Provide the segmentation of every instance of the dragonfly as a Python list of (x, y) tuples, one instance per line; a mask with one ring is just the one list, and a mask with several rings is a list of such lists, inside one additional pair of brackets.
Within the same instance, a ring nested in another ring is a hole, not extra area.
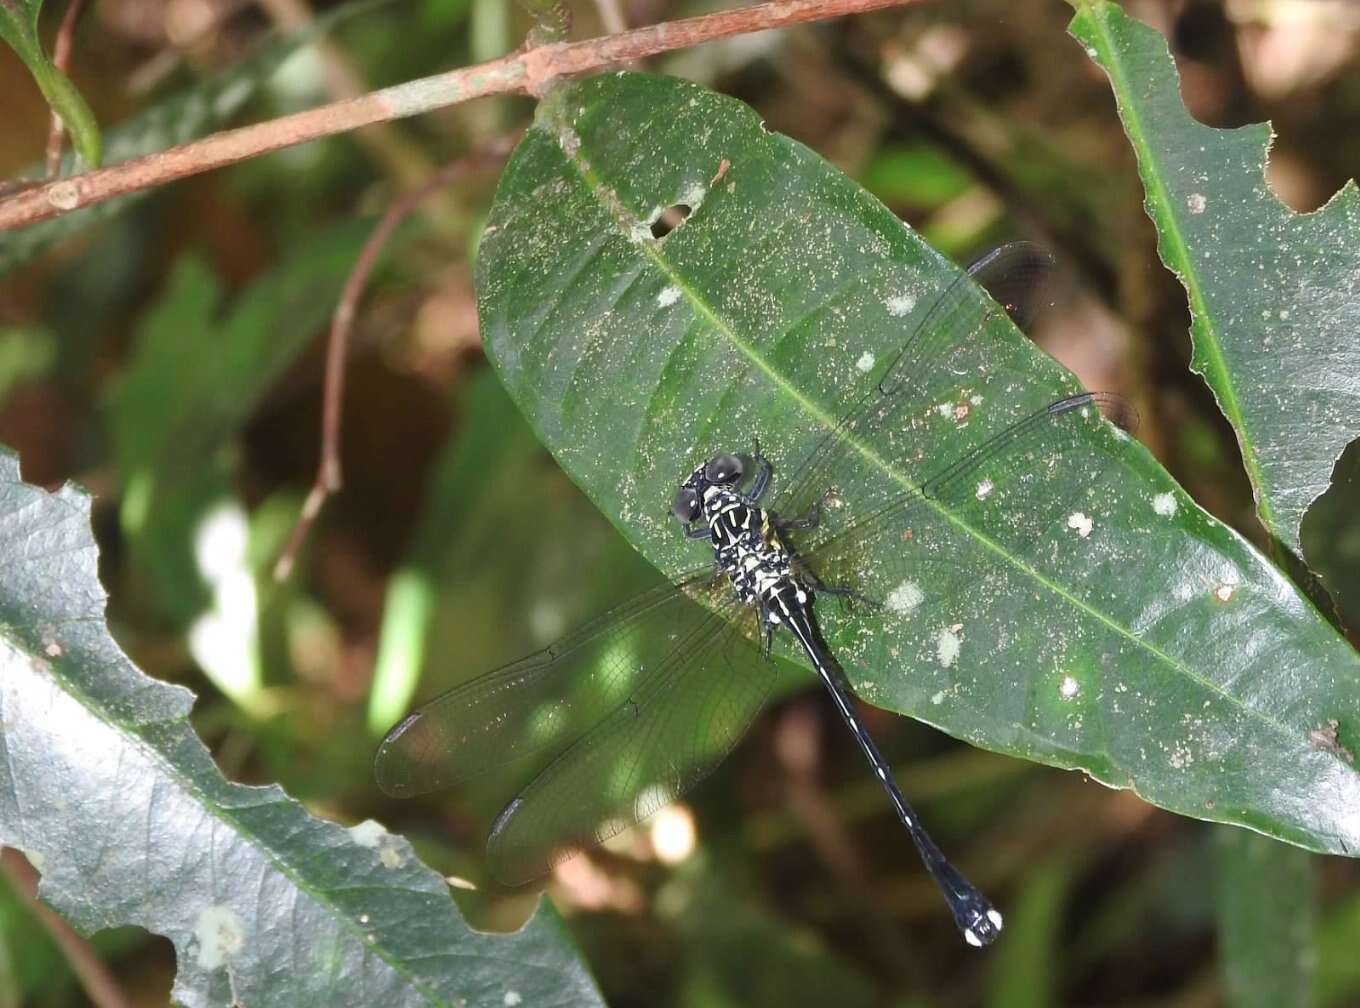
[[(972, 421), (986, 401), (976, 394), (937, 401), (943, 388), (960, 389), (961, 347), (974, 354), (1004, 315), (1024, 325), (1052, 261), (1032, 244), (1016, 243), (993, 251), (954, 279), (924, 312), (899, 350), (847, 403), (782, 485), (760, 449), (715, 454), (688, 473), (670, 507), (684, 534), (711, 547), (711, 560), (673, 582), (643, 593), (539, 652), (460, 684), (419, 707), (387, 733), (375, 756), (376, 779), (386, 794), (407, 798), (494, 773), (509, 797), (488, 833), (489, 870), (503, 884), (520, 885), (549, 872), (556, 862), (598, 844), (678, 798), (712, 771), (746, 732), (777, 682), (775, 642), (812, 665), (937, 885), (965, 942), (980, 947), (998, 938), (1004, 918), (941, 851), (900, 789), (884, 757), (856, 710), (848, 678), (827, 639), (890, 633), (879, 654), (912, 650), (947, 670), (958, 663), (964, 627), (931, 617), (977, 589), (980, 557), (1038, 567), (1089, 529), (1089, 519), (1052, 488), (1056, 473), (1092, 491), (1114, 470), (1117, 443), (1105, 421), (1132, 422), (1123, 401), (1104, 393), (1074, 392), (991, 427)], [(979, 430), (973, 445), (937, 467), (919, 433), (927, 416), (950, 424), (956, 434)]]

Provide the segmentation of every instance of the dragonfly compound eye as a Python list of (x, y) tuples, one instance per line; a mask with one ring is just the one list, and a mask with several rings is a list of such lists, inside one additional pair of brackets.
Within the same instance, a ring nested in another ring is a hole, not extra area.
[(683, 488), (678, 492), (672, 507), (673, 514), (682, 522), (691, 523), (699, 517), (700, 504), (698, 496), (695, 490), (691, 488)]
[(705, 478), (711, 483), (723, 485), (736, 483), (741, 477), (743, 472), (743, 464), (741, 459), (733, 454), (725, 453), (716, 456), (708, 462), (705, 468)]

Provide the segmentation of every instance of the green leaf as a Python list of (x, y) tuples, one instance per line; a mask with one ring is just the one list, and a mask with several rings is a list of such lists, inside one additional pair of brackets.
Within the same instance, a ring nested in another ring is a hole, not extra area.
[(194, 697), (186, 690), (149, 679), (122, 653), (104, 626), (104, 594), (96, 576), (97, 550), (89, 529), (90, 497), (71, 486), (50, 494), (20, 481), (16, 456), (0, 451), (0, 752), (0, 843), (23, 851), (43, 875), (39, 895), (84, 932), (130, 923), (170, 938), (176, 948), (179, 970), (172, 997), (185, 1006), (240, 1004), (413, 1005), (600, 1004), (597, 992), (551, 914), (541, 913), (517, 935), (495, 936), (472, 932), (457, 914), (443, 880), (416, 860), (408, 844), (370, 821), (348, 829), (310, 816), (278, 787), (246, 787), (225, 781), (186, 720)]
[(15, 52), (26, 65), (49, 105), (62, 120), (70, 134), (77, 151), (88, 167), (97, 168), (100, 163), (102, 142), (98, 124), (83, 97), (71, 81), (49, 59), (38, 37), (38, 20), (42, 0), (0, 0), (0, 36)]
[(995, 957), (990, 964), (987, 1008), (1049, 1008), (1060, 1003), (1063, 976), (1056, 967), (1064, 961), (1061, 945), (1062, 918), (1072, 884), (1075, 865), (1070, 857), (1066, 859), (1052, 858), (1034, 866), (1025, 873), (1022, 887), (1006, 917), (1006, 941), (998, 944)]
[[(289, 35), (272, 38), (255, 53), (228, 70), (208, 80), (198, 82), (107, 131), (105, 142), (108, 163), (114, 164), (180, 144), (204, 134), (234, 116), (289, 56), (350, 16), (371, 9), (375, 0), (354, 0), (316, 18), (307, 28)], [(0, 234), (0, 276), (19, 265), (57, 241), (115, 215), (154, 189), (95, 204), (18, 230)], [(65, 172), (75, 168), (69, 161), (62, 166)]]
[(1360, 192), (1351, 181), (1320, 211), (1299, 215), (1280, 203), (1265, 182), (1264, 165), (1272, 134), (1268, 123), (1221, 131), (1197, 123), (1183, 107), (1177, 74), (1163, 37), (1110, 2), (1084, 4), (1068, 28), (1109, 75), (1128, 137), (1136, 152), (1146, 194), (1145, 207), (1157, 227), (1161, 259), (1186, 286), (1192, 315), (1193, 368), (1205, 378), (1237, 435), (1245, 466), (1255, 490), (1258, 515), (1269, 533), (1297, 553), (1301, 521), (1310, 504), (1327, 489), (1334, 465), (1348, 442), (1360, 435)]
[(1311, 855), (1235, 829), (1216, 832), (1216, 848), (1219, 962), (1225, 989), (1225, 1004), (1231, 1008), (1311, 1008), (1313, 1003), (1315, 884)]
[[(559, 463), (645, 556), (671, 576), (705, 562), (705, 551), (681, 537), (668, 509), (680, 479), (707, 456), (759, 442), (776, 465), (795, 462), (826, 434), (847, 401), (876, 380), (860, 364), (890, 360), (934, 297), (960, 275), (880, 204), (806, 147), (766, 130), (749, 107), (678, 80), (620, 73), (565, 87), (545, 102), (502, 177), (476, 268), (485, 345), (510, 392)], [(841, 612), (828, 600), (817, 612), (859, 695), (990, 749), (1087, 773), (1178, 813), (1244, 825), (1319, 851), (1351, 852), (1360, 844), (1360, 778), (1346, 753), (1360, 727), (1360, 659), (1286, 579), (1243, 539), (1199, 509), (1139, 444), (1090, 427), (1078, 455), (1110, 476), (1093, 485), (1090, 469), (1034, 464), (1051, 488), (1042, 505), (1055, 522), (1032, 528), (1027, 550), (999, 516), (980, 528), (942, 506), (937, 530), (948, 564), (926, 558), (919, 572), (920, 610)], [(987, 434), (1075, 389), (1075, 380), (1002, 319), (949, 353), (948, 385), (925, 389), (893, 455), (863, 452), (863, 493), (873, 494), (958, 458)], [(650, 233), (663, 207), (692, 207), (688, 220), (661, 240)], [(906, 528), (901, 549), (868, 560), (869, 573), (924, 550)], [(1316, 730), (1338, 721), (1342, 742), (1320, 746)], [(1009, 516), (1018, 530), (1033, 519)]]

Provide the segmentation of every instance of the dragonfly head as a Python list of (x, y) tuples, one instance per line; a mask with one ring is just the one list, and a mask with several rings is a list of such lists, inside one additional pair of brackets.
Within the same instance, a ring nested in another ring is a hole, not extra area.
[(680, 487), (672, 505), (672, 514), (687, 526), (700, 519), (707, 490), (712, 487), (731, 488), (740, 483), (745, 473), (746, 465), (740, 456), (729, 453), (722, 453), (711, 458), (703, 465), (695, 469)]

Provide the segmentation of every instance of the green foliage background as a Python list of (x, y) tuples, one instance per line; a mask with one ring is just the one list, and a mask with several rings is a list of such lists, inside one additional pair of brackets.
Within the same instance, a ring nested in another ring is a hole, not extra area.
[[(268, 576), (311, 478), (319, 419), (321, 331), (377, 211), (443, 163), (535, 121), (529, 100), (497, 99), (284, 152), (0, 238), (0, 442), (18, 454), (0, 456), (0, 640), (4, 640), (0, 841), (9, 845), (0, 882), (0, 1006), (84, 1004), (74, 955), (54, 943), (30, 897), (37, 868), (44, 899), (93, 938), (87, 949), (134, 1004), (316, 1003), (714, 1005), (1343, 1006), (1360, 1002), (1360, 895), (1354, 863), (1168, 813), (1078, 775), (966, 746), (913, 720), (864, 710), (939, 841), (1007, 912), (1005, 940), (983, 955), (964, 948), (833, 713), (815, 692), (784, 695), (712, 779), (684, 800), (698, 826), (696, 849), (676, 867), (659, 862), (643, 829), (555, 876), (549, 907), (514, 937), (484, 937), (530, 920), (535, 896), (486, 887), (479, 842), (498, 805), (492, 788), (398, 804), (380, 797), (368, 771), (373, 744), (412, 701), (546, 642), (682, 562), (660, 521), (682, 459), (653, 425), (644, 453), (600, 424), (579, 428), (523, 374), (580, 345), (665, 348), (665, 330), (634, 314), (617, 334), (592, 325), (590, 260), (571, 260), (590, 202), (564, 202), (545, 138), (617, 88), (619, 128), (581, 134), (600, 177), (646, 187), (706, 151), (702, 130), (679, 114), (647, 123), (664, 98), (611, 78), (544, 106), (491, 211), (498, 172), (475, 173), (427, 201), (389, 244), (360, 308), (343, 430), (346, 477), (287, 584)], [(644, 68), (690, 80), (751, 105), (750, 151), (783, 145), (806, 192), (762, 208), (768, 228), (807, 227), (819, 200), (877, 221), (900, 216), (943, 254), (963, 263), (1002, 240), (1030, 237), (1055, 250), (1062, 280), (1038, 339), (1088, 387), (1121, 392), (1140, 408), (1139, 437), (1184, 489), (1178, 519), (1279, 592), (1280, 625), (1207, 622), (1193, 654), (1240, 702), (1285, 711), (1293, 745), (1239, 733), (1249, 773), (1196, 785), (1235, 800), (1216, 810), (1174, 773), (1148, 784), (1084, 738), (1005, 740), (966, 704), (939, 717), (910, 668), (870, 670), (864, 696), (996, 749), (1086, 771), (1183, 812), (1250, 824), (1320, 850), (1351, 851), (1356, 644), (1360, 608), (1360, 450), (1330, 463), (1356, 432), (1357, 199), (1353, 188), (1319, 211), (1360, 163), (1360, 25), (1332, 3), (1129, 5), (1170, 39), (1179, 82), (1153, 36), (1106, 4), (1087, 10), (975, 0), (861, 17), (668, 54)], [(259, 120), (323, 101), (340, 65), (372, 88), (510, 51), (532, 24), (496, 0), (423, 0), (328, 9), (304, 32), (273, 32), (260, 12), (234, 10), (186, 35), (171, 4), (104, 3), (81, 22), (70, 79), (38, 89), (59, 10), (16, 6), (23, 45), (0, 52), (0, 172), (22, 178), (41, 157), (49, 100), (93, 106), (79, 139), (85, 159), (119, 160), (236, 122)], [(530, 339), (506, 318), (538, 306), (507, 279), (516, 260), (567, 305)], [(668, 0), (617, 5), (632, 24), (699, 13), (713, 5)], [(575, 38), (597, 33), (610, 5), (575, 2)], [(610, 163), (609, 137), (676, 153)], [(1124, 736), (1163, 748), (1174, 734), (1167, 718)], [(787, 431), (797, 418), (771, 397), (758, 420)], [(488, 214), (497, 228), (482, 248), (480, 333), (473, 270)], [(1210, 132), (1270, 119), (1276, 134), (1263, 183), (1264, 128)], [(1278, 680), (1235, 663), (1273, 654)], [(191, 860), (203, 873), (174, 872), (163, 851)], [(684, 277), (722, 295), (724, 276)], [(1129, 478), (1166, 480), (1149, 459)], [(824, 159), (883, 203), (863, 199)], [(622, 390), (637, 368), (605, 376)]]

